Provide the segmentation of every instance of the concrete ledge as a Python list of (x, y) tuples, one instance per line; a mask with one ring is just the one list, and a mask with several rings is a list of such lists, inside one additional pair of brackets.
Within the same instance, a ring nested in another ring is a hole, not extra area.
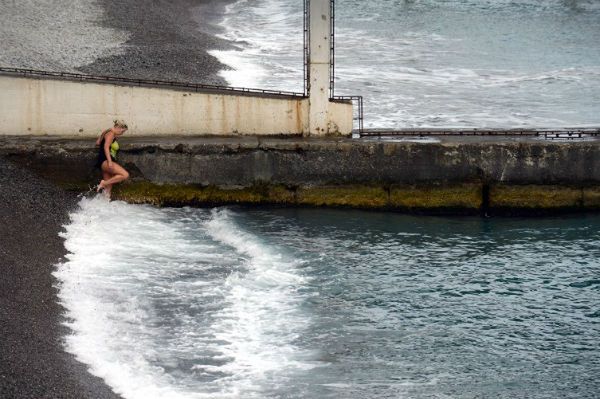
[(587, 187), (583, 188), (583, 205), (586, 209), (595, 210), (600, 210), (600, 187)]
[(476, 211), (482, 209), (483, 203), (483, 185), (480, 183), (465, 183), (458, 185), (435, 185), (429, 186), (425, 185), (421, 186), (414, 185), (408, 186), (395, 186), (391, 188), (389, 205), (391, 208), (410, 209), (418, 210), (421, 209), (461, 209), (471, 211)]
[(512, 209), (550, 209), (554, 208), (571, 209), (584, 208), (583, 193), (583, 188), (573, 187), (541, 185), (533, 185), (511, 186), (504, 184), (492, 186), (490, 192), (490, 200), (489, 205), (491, 209), (501, 208)]
[[(210, 206), (234, 204), (253, 205), (277, 205), (356, 208), (365, 209), (393, 210), (422, 213), (465, 214), (485, 213), (489, 214), (524, 213), (532, 212), (536, 214), (560, 211), (587, 211), (600, 210), (600, 187), (579, 188), (555, 186), (491, 186), (489, 196), (489, 203), (486, 203), (485, 188), (481, 185), (469, 183), (463, 185), (441, 186), (411, 186), (394, 187), (357, 185), (335, 186), (289, 187), (265, 183), (244, 187), (227, 187), (173, 184), (157, 184), (144, 181), (136, 181), (123, 184), (115, 188), (115, 199), (141, 204), (145, 203), (160, 206)], [(588, 202), (583, 202), (583, 192), (593, 193)]]
[[(394, 188), (394, 195), (402, 194), (406, 201), (392, 197), (389, 189), (382, 186), (351, 185), (343, 186), (286, 187), (281, 185), (259, 184), (248, 187), (226, 187), (170, 184), (156, 184), (144, 181), (136, 181), (123, 184), (115, 188), (115, 199), (139, 204), (144, 203), (162, 206), (207, 206), (229, 204), (260, 205), (278, 205), (342, 207), (366, 209), (385, 209), (394, 210), (433, 211), (437, 213), (451, 210), (472, 213), (479, 210), (481, 205), (481, 188), (474, 185), (446, 187), (423, 187), (411, 186)], [(464, 200), (461, 194), (467, 194)]]
[(267, 204), (289, 204), (295, 202), (294, 193), (281, 186), (256, 185), (251, 187), (239, 188), (224, 188), (213, 186), (179, 185), (171, 184), (157, 184), (141, 181), (126, 183), (114, 188), (114, 198), (128, 202), (140, 204), (144, 203), (160, 206), (204, 206), (226, 204), (244, 204), (248, 205)]
[[(563, 211), (600, 211), (600, 141), (558, 143), (529, 139), (522, 140), (467, 138), (448, 138), (435, 142), (422, 143), (332, 138), (323, 139), (239, 137), (222, 138), (200, 137), (175, 137), (143, 138), (125, 137), (121, 141), (119, 160), (130, 172), (132, 180), (115, 190), (116, 197), (130, 202), (163, 205), (276, 204), (300, 206), (327, 206), (401, 210), (410, 212), (457, 213), (545, 213)], [(74, 140), (52, 138), (0, 137), (0, 154), (13, 160), (66, 187), (83, 191), (99, 181), (99, 171), (93, 167), (97, 152), (92, 140)]]
[(389, 204), (389, 196), (387, 190), (383, 187), (360, 185), (349, 185), (345, 186), (324, 186), (302, 187), (297, 189), (296, 202), (297, 205), (324, 206), (351, 207), (368, 209), (377, 208), (386, 208)]

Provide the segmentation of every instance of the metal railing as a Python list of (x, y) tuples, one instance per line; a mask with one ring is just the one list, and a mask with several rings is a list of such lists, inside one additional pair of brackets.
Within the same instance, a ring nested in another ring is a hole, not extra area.
[[(22, 68), (0, 67), (0, 74), (11, 74), (29, 77), (46, 77), (65, 80), (116, 84), (183, 89), (198, 92), (204, 92), (226, 94), (235, 94), (265, 96), (304, 98), (309, 97), (310, 83), (310, 0), (304, 0), (303, 25), (304, 23), (303, 42), (304, 84), (303, 93), (289, 91), (226, 86), (165, 80), (131, 78), (103, 75), (96, 75), (67, 72), (56, 72)], [(330, 64), (329, 75), (330, 79), (329, 96), (332, 101), (351, 101), (356, 104), (353, 119), (358, 124), (358, 132), (362, 134), (364, 127), (364, 109), (362, 96), (335, 96), (335, 0), (330, 0), (331, 19), (330, 26), (331, 39), (330, 44)]]
[[(330, 69), (329, 73), (330, 81), (329, 89), (330, 99), (334, 101), (351, 101), (356, 104), (353, 120), (357, 122), (358, 132), (362, 137), (410, 136), (414, 137), (439, 136), (505, 136), (542, 137), (549, 140), (574, 140), (589, 137), (600, 137), (600, 128), (514, 129), (474, 129), (442, 128), (407, 129), (364, 129), (364, 108), (362, 96), (335, 96), (335, 0), (330, 0), (331, 21), (330, 26)], [(129, 78), (112, 76), (83, 74), (77, 73), (44, 71), (32, 69), (5, 67), (0, 67), (0, 74), (7, 74), (31, 77), (48, 77), (57, 79), (142, 86), (175, 88), (201, 92), (225, 94), (235, 94), (261, 96), (305, 98), (309, 95), (310, 83), (310, 0), (304, 0), (304, 7), (303, 20), (304, 25), (303, 44), (304, 74), (304, 93), (290, 91), (237, 87), (163, 80)]]
[(360, 134), (362, 134), (364, 130), (364, 119), (363, 96), (335, 96), (335, 65), (336, 61), (335, 52), (335, 0), (330, 0), (330, 11), (331, 15), (330, 24), (330, 48), (329, 85), (329, 98), (334, 101), (338, 100), (342, 101), (349, 100), (356, 104), (355, 111), (356, 116), (353, 116), (353, 121), (357, 121), (358, 129), (356, 131)]
[(358, 127), (357, 132), (362, 135), (364, 131), (364, 125), (363, 102), (363, 96), (335, 96), (331, 100), (350, 101), (356, 104), (354, 109), (356, 116), (353, 115), (353, 120), (357, 122)]
[(330, 80), (329, 95), (332, 100), (335, 96), (335, 0), (330, 0), (330, 55), (330, 63), (329, 68)]
[(589, 137), (600, 137), (600, 128), (578, 128), (536, 129), (455, 129), (438, 128), (440, 129), (404, 129), (398, 130), (376, 129), (363, 129), (361, 133), (361, 137), (386, 137), (401, 136), (420, 137), (443, 136), (489, 136), (487, 137), (500, 136), (533, 137), (539, 137), (551, 140), (572, 140), (581, 139)]
[(177, 88), (189, 90), (197, 92), (212, 92), (226, 94), (231, 93), (235, 94), (258, 95), (281, 97), (306, 97), (305, 93), (278, 90), (247, 88), (183, 82), (161, 80), (129, 78), (112, 76), (83, 74), (67, 72), (55, 72), (30, 69), (4, 67), (0, 67), (0, 73), (17, 75), (29, 77), (49, 77), (57, 79), (92, 82), (126, 84), (126, 85), (158, 87)]
[(310, 52), (310, 0), (304, 0), (303, 21), (303, 56), (304, 66), (303, 64), (304, 72), (304, 95), (307, 96), (309, 95), (310, 76), (310, 66), (309, 68)]

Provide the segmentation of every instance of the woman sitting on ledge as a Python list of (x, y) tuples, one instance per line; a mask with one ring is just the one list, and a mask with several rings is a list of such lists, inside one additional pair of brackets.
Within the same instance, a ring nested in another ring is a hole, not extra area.
[(99, 146), (98, 158), (96, 166), (101, 169), (103, 178), (97, 187), (98, 192), (104, 190), (105, 197), (110, 198), (113, 185), (123, 181), (129, 177), (129, 173), (121, 166), (116, 162), (119, 145), (116, 139), (122, 135), (128, 128), (127, 124), (121, 120), (114, 120), (114, 127), (104, 130), (96, 142), (96, 145)]

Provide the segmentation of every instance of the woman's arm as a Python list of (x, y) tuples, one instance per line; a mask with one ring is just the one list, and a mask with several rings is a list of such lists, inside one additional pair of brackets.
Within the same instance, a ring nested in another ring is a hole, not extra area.
[(114, 139), (114, 134), (111, 130), (111, 132), (108, 132), (104, 138), (105, 138), (104, 147), (104, 152), (108, 163), (108, 167), (111, 168), (112, 166), (112, 158), (110, 152), (110, 147)]
[(104, 130), (99, 137), (96, 142), (96, 146), (99, 146), (101, 143), (102, 139), (106, 133), (110, 130), (111, 130), (110, 128), (105, 130)]

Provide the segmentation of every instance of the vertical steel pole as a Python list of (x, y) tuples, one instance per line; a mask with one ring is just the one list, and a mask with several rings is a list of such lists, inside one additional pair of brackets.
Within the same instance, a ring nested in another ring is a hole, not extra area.
[(330, 36), (330, 67), (329, 65), (330, 71), (330, 98), (333, 99), (335, 95), (334, 91), (335, 79), (335, 0), (330, 0), (330, 13), (331, 17), (330, 28), (331, 29)]
[(309, 23), (310, 17), (310, 0), (304, 0), (303, 21), (303, 57), (304, 63), (303, 67), (304, 81), (304, 95), (308, 97), (309, 93), (309, 81), (310, 77), (309, 60), (310, 55), (309, 53), (310, 31)]

